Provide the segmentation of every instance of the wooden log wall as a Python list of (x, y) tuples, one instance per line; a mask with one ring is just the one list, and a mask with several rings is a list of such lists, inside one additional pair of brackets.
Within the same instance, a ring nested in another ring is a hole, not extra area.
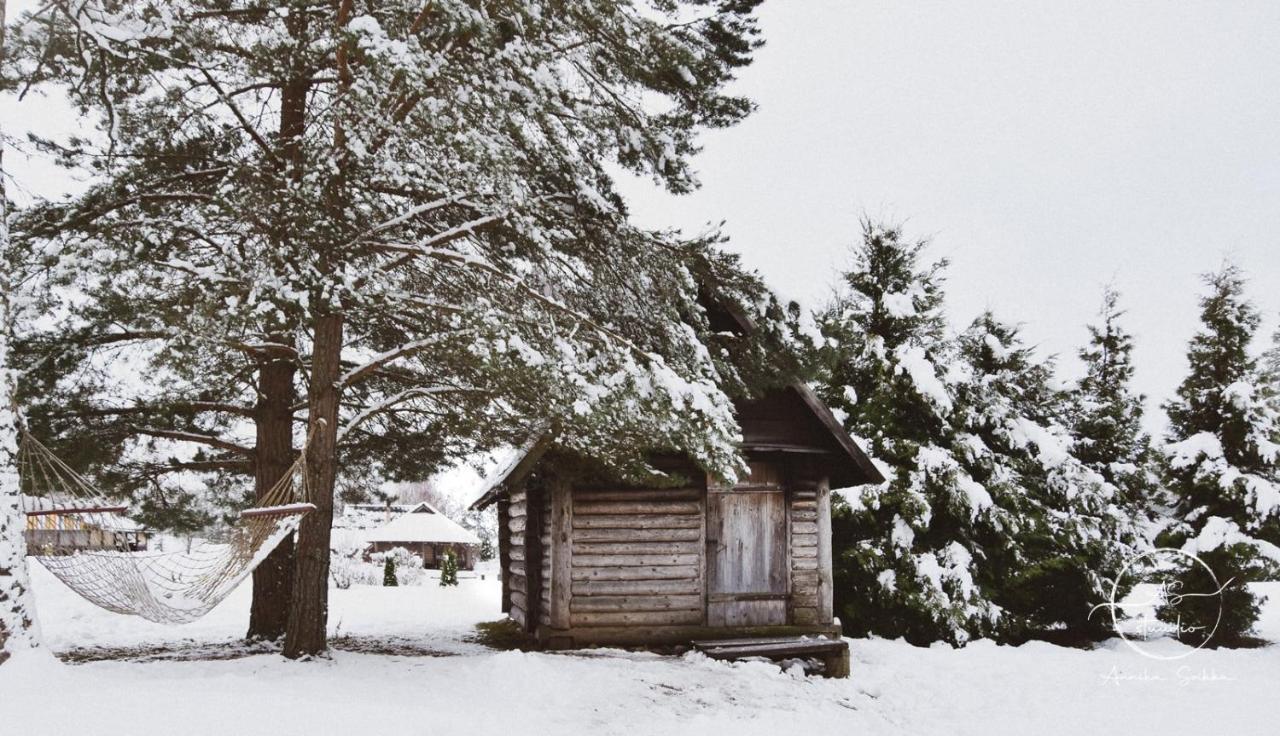
[(538, 615), (537, 619), (540, 625), (549, 626), (551, 622), (550, 615), (551, 566), (552, 548), (549, 524), (545, 521), (550, 518), (551, 504), (551, 493), (544, 492), (538, 494), (536, 501), (538, 505), (538, 517), (537, 536), (539, 553), (538, 560), (538, 586)]
[(528, 520), (527, 495), (522, 488), (510, 492), (507, 511), (508, 552), (504, 561), (504, 571), (508, 578), (506, 586), (508, 598), (509, 616), (520, 625), (527, 627), (529, 606), (528, 599), (528, 577), (525, 564), (527, 553), (525, 546), (525, 533)]
[(819, 624), (830, 624), (834, 621), (833, 614), (833, 561), (830, 480), (825, 478), (819, 482), (818, 493), (818, 563), (819, 579), (818, 612)]
[[(820, 484), (799, 484), (792, 490), (789, 510), (791, 566), (791, 595), (789, 601), (789, 622), (795, 625), (814, 625), (822, 623), (821, 601), (822, 579), (819, 548), (821, 543), (819, 506), (821, 501)], [(830, 572), (828, 563), (826, 588), (830, 589)], [(828, 549), (830, 544), (828, 523)]]
[(662, 626), (699, 625), (705, 623), (705, 490), (700, 488), (640, 490), (574, 489), (568, 523), (571, 528), (568, 572), (571, 582), (569, 622), (572, 627)]

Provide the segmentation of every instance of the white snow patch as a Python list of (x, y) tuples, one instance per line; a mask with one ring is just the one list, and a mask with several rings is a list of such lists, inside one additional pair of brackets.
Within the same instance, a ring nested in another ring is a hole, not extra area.
[(939, 379), (934, 365), (922, 347), (914, 345), (902, 345), (894, 352), (898, 364), (896, 370), (899, 374), (904, 372), (910, 377), (918, 393), (929, 401), (943, 413), (949, 413), (952, 409), (952, 400), (944, 383)]
[(1213, 516), (1207, 519), (1199, 535), (1183, 544), (1182, 551), (1192, 555), (1210, 552), (1221, 547), (1242, 544), (1255, 548), (1261, 555), (1280, 564), (1280, 547), (1265, 541), (1250, 537), (1241, 531), (1238, 525), (1231, 521), (1222, 517)]
[(1223, 451), (1221, 443), (1217, 436), (1209, 432), (1202, 432), (1191, 436), (1179, 442), (1168, 444), (1165, 449), (1174, 468), (1185, 468), (1198, 462), (1203, 457), (1212, 459), (1222, 457)]
[[(297, 663), (269, 654), (219, 661), (94, 662), (73, 666), (15, 660), (0, 667), (5, 734), (77, 734), (290, 736), (294, 734), (439, 733), (504, 736), (517, 731), (583, 736), (594, 734), (732, 733), (736, 736), (776, 736), (781, 733), (911, 734), (921, 736), (1064, 736), (1082, 733), (1270, 733), (1275, 729), (1271, 703), (1280, 668), (1274, 648), (1194, 650), (1171, 640), (1146, 645), (1164, 655), (1188, 654), (1181, 661), (1165, 663), (1144, 657), (1115, 639), (1088, 651), (1033, 642), (1015, 648), (978, 640), (961, 649), (912, 646), (902, 641), (851, 640), (852, 679), (799, 678), (797, 671), (762, 662), (721, 663), (696, 654), (676, 658), (606, 649), (562, 654), (498, 652), (461, 641), (474, 622), (498, 618), (498, 586), (492, 576), (484, 581), (469, 579), (456, 589), (362, 587), (334, 592), (330, 631), (437, 648), (460, 656), (424, 657), (336, 652), (328, 661)], [(110, 614), (75, 598), (39, 567), (34, 582), (49, 642), (59, 649), (79, 645), (195, 648), (230, 644), (242, 637), (249, 602), (247, 585), (203, 622), (166, 628)], [(1258, 633), (1271, 641), (1280, 637), (1280, 582), (1252, 586), (1272, 600), (1264, 606)], [(947, 550), (953, 569), (959, 566), (957, 550)]]

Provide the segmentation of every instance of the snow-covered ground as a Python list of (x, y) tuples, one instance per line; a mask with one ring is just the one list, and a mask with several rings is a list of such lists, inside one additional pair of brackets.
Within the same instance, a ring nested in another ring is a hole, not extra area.
[[(565, 654), (494, 652), (465, 640), (475, 622), (498, 619), (498, 586), (492, 574), (462, 580), (461, 586), (362, 587), (332, 591), (331, 630), (341, 644), (328, 661), (292, 663), (272, 653), (199, 661), (182, 660), (185, 655), (225, 656), (244, 630), (248, 604), (247, 586), (200, 622), (171, 628), (103, 612), (82, 601), (37, 566), (34, 580), (46, 641), (57, 651), (108, 651), (137, 658), (67, 665), (34, 661), (0, 667), (0, 734), (247, 735), (549, 734), (912, 734), (1274, 734), (1271, 706), (1280, 687), (1280, 649), (1196, 652), (1174, 663), (1148, 659), (1117, 641), (1092, 652), (1035, 643), (1015, 648), (977, 642), (961, 650), (880, 640), (853, 640), (853, 677), (838, 681), (810, 678), (763, 663), (720, 664), (692, 654), (679, 658), (605, 650)], [(1260, 633), (1280, 641), (1280, 585), (1274, 585)], [(1170, 641), (1157, 648), (1163, 654), (1186, 650)]]

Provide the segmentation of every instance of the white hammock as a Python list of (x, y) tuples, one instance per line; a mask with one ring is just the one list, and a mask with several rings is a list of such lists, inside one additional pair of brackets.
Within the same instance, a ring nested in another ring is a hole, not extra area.
[(96, 605), (117, 613), (135, 615), (157, 623), (180, 624), (200, 618), (226, 598), (300, 523), (304, 515), (316, 507), (295, 500), (306, 498), (306, 447), (285, 476), (253, 507), (243, 512), (223, 540), (202, 542), (185, 552), (137, 551), (146, 541), (140, 528), (122, 516), (128, 507), (112, 502), (33, 437), (23, 432), (20, 450), (20, 470), (29, 493), (22, 494), (27, 523), (28, 552), (75, 592)]

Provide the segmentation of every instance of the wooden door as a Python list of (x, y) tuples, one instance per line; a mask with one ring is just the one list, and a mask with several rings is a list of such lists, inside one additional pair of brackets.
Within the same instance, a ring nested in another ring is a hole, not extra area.
[(762, 463), (753, 463), (751, 475), (743, 482), (731, 488), (710, 488), (708, 496), (707, 531), (707, 562), (708, 624), (712, 626), (744, 626), (781, 625), (786, 623), (786, 600), (788, 592), (788, 548), (785, 493), (775, 467)]

